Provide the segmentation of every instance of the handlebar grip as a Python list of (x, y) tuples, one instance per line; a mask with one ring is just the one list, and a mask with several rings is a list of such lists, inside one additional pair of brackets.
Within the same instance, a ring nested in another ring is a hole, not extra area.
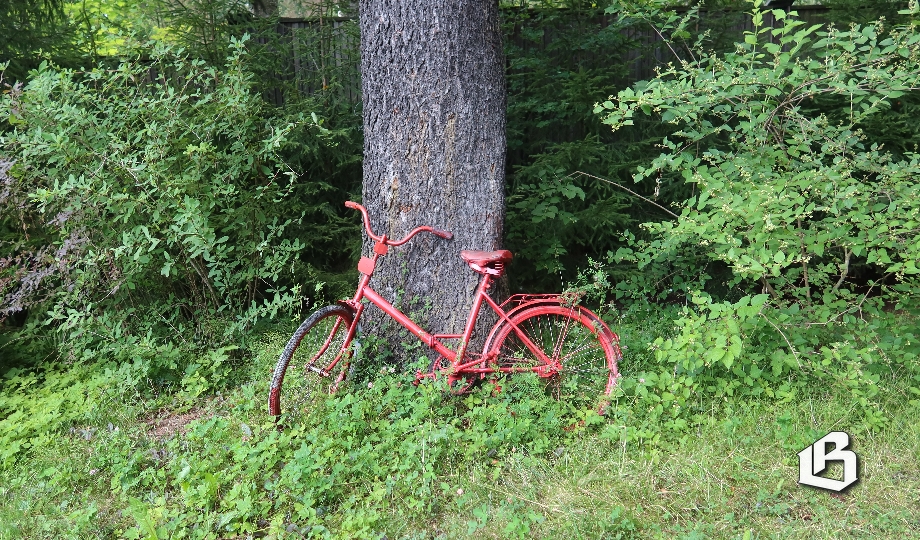
[(438, 229), (432, 228), (431, 232), (437, 236), (442, 238), (445, 239), (452, 239), (453, 236), (451, 232), (445, 231)]
[(345, 207), (352, 209), (358, 209), (360, 205), (357, 203), (351, 201), (347, 201), (344, 203)]

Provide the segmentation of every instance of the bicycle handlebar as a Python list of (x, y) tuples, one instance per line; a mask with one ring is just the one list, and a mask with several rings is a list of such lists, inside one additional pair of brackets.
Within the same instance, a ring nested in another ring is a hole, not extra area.
[(399, 246), (406, 243), (417, 234), (421, 232), (429, 232), (443, 239), (450, 239), (454, 236), (450, 232), (428, 226), (424, 226), (418, 227), (410, 232), (406, 237), (398, 241), (393, 241), (388, 239), (384, 240), (384, 236), (378, 236), (373, 233), (371, 228), (368, 214), (366, 208), (359, 204), (351, 201), (345, 201), (345, 207), (352, 209), (359, 210), (362, 214), (365, 227), (368, 234), (372, 239), (378, 242), (383, 241), (384, 245), (395, 246)]
[(364, 224), (368, 234), (372, 239), (378, 242), (381, 241), (381, 237), (373, 234), (370, 224), (368, 214), (365, 208), (361, 205), (357, 203), (351, 201), (347, 201), (344, 203), (347, 208), (358, 210), (362, 213)]

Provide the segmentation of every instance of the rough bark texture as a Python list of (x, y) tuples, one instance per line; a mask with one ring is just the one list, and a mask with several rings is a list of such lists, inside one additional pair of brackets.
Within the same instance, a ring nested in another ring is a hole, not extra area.
[[(492, 250), (500, 248), (504, 215), (505, 119), (504, 61), (496, 0), (360, 0), (362, 94), (364, 109), (364, 153), (363, 202), (368, 209), (375, 232), (399, 239), (415, 226), (430, 225), (453, 232), (455, 239), (447, 241), (424, 233), (382, 259), (370, 285), (432, 333), (461, 333), (479, 277), (458, 257), (461, 249)], [(364, 326), (398, 344), (400, 337), (394, 326), (382, 326), (379, 310), (369, 309)], [(365, 254), (370, 253), (371, 244), (365, 243)]]

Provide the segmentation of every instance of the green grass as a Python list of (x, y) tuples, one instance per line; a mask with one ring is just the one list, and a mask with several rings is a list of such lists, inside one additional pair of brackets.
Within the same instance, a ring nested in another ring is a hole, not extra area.
[[(902, 538), (920, 534), (920, 423), (915, 412), (901, 411), (891, 429), (868, 433), (847, 422), (845, 404), (828, 396), (780, 406), (753, 405), (742, 410), (713, 412), (710, 422), (678, 442), (651, 449), (587, 436), (566, 447), (560, 457), (532, 457), (517, 452), (502, 464), (494, 481), (488, 467), (472, 465), (457, 477), (465, 492), (459, 509), (440, 518), (439, 530), (456, 531), (448, 537), (466, 537), (470, 508), (487, 508), (490, 525), (469, 536), (503, 538), (511, 525), (509, 509), (518, 505), (523, 513), (532, 512), (541, 516), (526, 536), (549, 538), (599, 538), (606, 532), (610, 538), (654, 537), (674, 538), (802, 538)], [(829, 430), (848, 430), (861, 461), (861, 481), (842, 495), (797, 485), (797, 452)]]
[[(493, 397), (487, 388), (466, 398), (444, 396), (436, 386), (411, 387), (408, 376), (378, 374), (373, 383), (330, 398), (319, 392), (301, 427), (279, 435), (264, 410), (269, 373), (287, 330), (264, 336), (252, 361), (231, 363), (232, 384), (176, 384), (158, 393), (123, 384), (124, 376), (81, 368), (59, 370), (102, 398), (86, 399), (87, 410), (65, 423), (48, 421), (56, 430), (37, 438), (0, 471), (0, 539), (18, 538), (406, 538), (904, 538), (920, 536), (920, 410), (907, 399), (899, 380), (885, 381), (881, 404), (889, 421), (869, 430), (847, 393), (813, 391), (787, 403), (745, 399), (701, 401), (694, 426), (653, 443), (628, 439), (623, 428), (641, 402), (624, 397), (615, 404), (615, 413), (603, 420), (546, 398), (505, 392)], [(841, 496), (798, 485), (797, 452), (830, 430), (847, 431), (861, 462), (860, 482)], [(50, 372), (30, 387), (28, 400), (16, 401), (32, 416), (48, 410), (62, 392)], [(631, 358), (642, 358), (644, 337), (660, 330), (654, 323), (627, 323)]]

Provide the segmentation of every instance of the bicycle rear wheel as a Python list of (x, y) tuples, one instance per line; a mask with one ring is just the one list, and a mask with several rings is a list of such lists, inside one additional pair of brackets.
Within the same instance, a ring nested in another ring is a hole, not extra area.
[(543, 305), (525, 309), (510, 319), (536, 347), (549, 359), (549, 364), (530, 349), (510, 324), (503, 325), (495, 336), (489, 350), (495, 354), (499, 368), (535, 369), (535, 371), (515, 373), (515, 377), (530, 377), (530, 382), (540, 381), (546, 391), (556, 399), (566, 401), (578, 406), (597, 407), (602, 414), (609, 402), (606, 398), (613, 392), (618, 376), (617, 362), (622, 358), (616, 334), (610, 332), (597, 316), (585, 308), (556, 305)]
[(297, 423), (306, 413), (313, 392), (323, 387), (311, 373), (330, 378), (332, 383), (329, 391), (334, 391), (338, 382), (344, 379), (350, 364), (350, 354), (346, 352), (334, 367), (331, 374), (322, 372), (341, 352), (353, 319), (352, 310), (340, 305), (330, 305), (317, 310), (300, 325), (286, 345), (274, 369), (268, 401), (269, 413), (279, 421), (284, 416), (286, 425)]

